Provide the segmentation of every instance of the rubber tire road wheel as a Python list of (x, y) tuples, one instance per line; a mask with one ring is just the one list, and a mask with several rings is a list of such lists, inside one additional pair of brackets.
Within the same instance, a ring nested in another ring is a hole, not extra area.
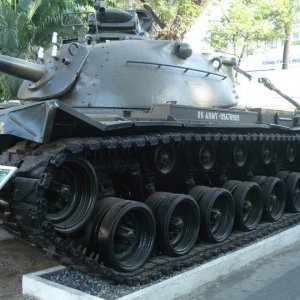
[(236, 188), (238, 185), (242, 183), (242, 181), (236, 180), (230, 180), (226, 182), (225, 182), (222, 187), (223, 188), (227, 189), (228, 190), (232, 193)]
[(89, 249), (95, 251), (95, 252), (100, 254), (100, 252), (99, 245), (97, 245), (98, 241), (98, 234), (101, 223), (105, 215), (110, 208), (118, 203), (122, 202), (124, 200), (119, 198), (113, 197), (106, 197), (104, 198), (98, 199), (98, 200), (95, 206), (94, 211), (88, 222), (84, 228), (83, 242), (87, 245)]
[[(140, 202), (123, 200), (109, 208), (101, 223), (98, 234), (98, 243), (102, 256), (103, 260), (107, 265), (112, 267), (121, 272), (131, 272), (141, 267), (151, 254), (155, 240), (155, 232), (156, 230), (154, 218), (152, 213), (148, 206)], [(129, 245), (125, 252), (126, 253), (117, 253), (118, 228), (120, 230), (125, 219), (128, 223), (128, 219), (134, 228), (133, 231), (133, 238), (129, 238), (130, 242), (134, 244)]]
[[(150, 196), (145, 202), (153, 209), (157, 227), (157, 237), (156, 242), (159, 249), (164, 253), (171, 256), (180, 256), (189, 252), (197, 240), (199, 234), (200, 222), (200, 217), (199, 208), (195, 200), (191, 196), (180, 194), (175, 194), (162, 192), (158, 192)], [(176, 225), (172, 225), (174, 220), (179, 220), (179, 229), (176, 237)]]
[(296, 172), (291, 172), (287, 177), (285, 180), (285, 184), (287, 196), (287, 209), (291, 212), (295, 213), (300, 212), (300, 197), (299, 193), (300, 187), (300, 173)]
[(254, 182), (255, 182), (261, 186), (265, 180), (266, 180), (267, 176), (255, 176), (249, 181)]
[[(264, 200), (264, 204), (263, 217), (266, 221), (273, 222), (279, 220), (283, 213), (285, 208), (286, 199), (286, 195), (284, 183), (278, 178), (276, 177), (267, 177), (263, 182), (261, 185), (262, 195)], [(272, 205), (272, 197), (275, 198), (276, 203), (275, 203), (277, 207), (274, 208)], [(276, 187), (277, 191), (273, 191)], [(282, 198), (278, 200), (277, 201), (278, 198)]]
[[(189, 191), (189, 195), (193, 197), (196, 201), (200, 209), (200, 203), (202, 198), (205, 193), (211, 189), (210, 187), (206, 186), (195, 186)], [(200, 210), (200, 215), (201, 215), (201, 211)]]
[(276, 178), (277, 177), (285, 183), (286, 183), (286, 181), (287, 177), (292, 173), (288, 171), (280, 171), (276, 174)]
[[(200, 203), (201, 219), (201, 228), (206, 238), (212, 242), (221, 242), (226, 240), (232, 230), (234, 222), (235, 210), (235, 206), (233, 197), (231, 193), (227, 189), (219, 188), (212, 188), (204, 194)], [(215, 205), (217, 201), (219, 206), (223, 206), (223, 211), (225, 214), (221, 215), (221, 221), (215, 231), (212, 230), (211, 225), (211, 214)]]
[[(257, 183), (253, 182), (243, 182), (238, 184), (232, 193), (235, 201), (235, 221), (238, 229), (245, 231), (249, 231), (254, 230), (257, 226), (261, 218), (264, 204), (262, 198), (262, 192), (260, 187)], [(252, 206), (250, 210), (250, 214), (249, 214), (247, 219), (245, 221), (245, 203), (247, 200), (251, 202), (250, 205)]]
[(163, 201), (168, 198), (169, 193), (163, 192), (156, 192), (152, 194), (145, 200), (145, 204), (150, 208), (153, 213), (154, 215), (160, 205)]

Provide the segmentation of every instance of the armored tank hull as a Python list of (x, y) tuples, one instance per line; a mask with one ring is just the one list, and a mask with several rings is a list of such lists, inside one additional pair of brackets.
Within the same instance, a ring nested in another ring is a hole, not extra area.
[[(25, 78), (17, 96), (24, 103), (0, 110), (0, 185), (0, 214), (6, 228), (16, 235), (39, 246), (66, 265), (128, 283), (137, 282), (143, 283), (178, 269), (198, 263), (252, 241), (257, 238), (299, 222), (300, 203), (299, 190), (300, 182), (299, 163), (300, 128), (298, 112), (257, 109), (247, 110), (234, 108), (237, 102), (231, 78), (233, 62), (218, 58), (210, 60), (192, 53), (188, 45), (167, 41), (152, 41), (119, 33), (119, 39), (109, 43), (106, 39), (116, 39), (117, 34), (96, 34), (95, 40), (103, 42), (92, 43), (93, 36), (88, 36), (89, 45), (73, 42), (48, 51), (40, 64), (0, 56), (0, 67), (4, 72)], [(202, 244), (204, 240), (212, 243), (203, 254)], [(232, 229), (246, 233), (230, 236)], [(261, 219), (266, 223), (257, 229)]]

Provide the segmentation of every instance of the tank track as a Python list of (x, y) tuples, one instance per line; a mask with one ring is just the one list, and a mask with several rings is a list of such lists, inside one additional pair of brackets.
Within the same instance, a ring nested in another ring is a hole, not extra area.
[(106, 267), (101, 261), (101, 255), (94, 253), (87, 255), (87, 249), (77, 241), (64, 237), (57, 233), (53, 226), (46, 218), (47, 205), (43, 196), (43, 190), (47, 188), (51, 179), (48, 172), (49, 167), (61, 165), (68, 153), (75, 155), (82, 155), (86, 152), (100, 153), (108, 155), (117, 151), (126, 152), (153, 146), (172, 143), (179, 146), (183, 143), (189, 143), (201, 141), (222, 142), (238, 141), (255, 142), (271, 141), (275, 142), (300, 141), (300, 135), (296, 134), (244, 133), (226, 133), (222, 132), (210, 133), (170, 133), (127, 136), (122, 137), (84, 138), (78, 139), (74, 138), (58, 140), (49, 144), (40, 145), (26, 142), (22, 142), (7, 151), (3, 152), (0, 157), (0, 163), (19, 167), (14, 183), (7, 191), (8, 199), (13, 198), (9, 203), (6, 210), (2, 210), (0, 216), (3, 220), (6, 228), (11, 232), (23, 239), (40, 247), (50, 256), (54, 257), (61, 263), (81, 271), (111, 279), (116, 282), (129, 285), (144, 284), (189, 267), (203, 263), (250, 244), (264, 237), (286, 229), (300, 223), (300, 214), (285, 214), (277, 223), (261, 223), (256, 230), (247, 233), (235, 232), (226, 241), (219, 244), (197, 244), (189, 254), (179, 257), (156, 256), (150, 258), (142, 268), (131, 273), (121, 273)]

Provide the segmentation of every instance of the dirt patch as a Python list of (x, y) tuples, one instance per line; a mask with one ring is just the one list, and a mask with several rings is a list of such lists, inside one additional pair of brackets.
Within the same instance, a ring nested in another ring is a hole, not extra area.
[(5, 240), (0, 241), (0, 299), (6, 300), (33, 299), (28, 297), (22, 296), (22, 275), (52, 267), (57, 265), (57, 262), (45, 256), (41, 250), (16, 239)]

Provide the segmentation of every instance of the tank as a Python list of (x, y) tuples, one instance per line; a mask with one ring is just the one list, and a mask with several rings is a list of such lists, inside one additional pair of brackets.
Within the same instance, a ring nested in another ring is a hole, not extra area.
[[(189, 44), (172, 41), (148, 39), (153, 20), (147, 10), (107, 9), (95, 2), (96, 12), (89, 17), (89, 33), (85, 36), (58, 44), (54, 33), (51, 48), (44, 52), (40, 48), (36, 62), (0, 55), (0, 71), (24, 79), (18, 93), (19, 104), (4, 105), (0, 111), (0, 215), (6, 229), (21, 238), (37, 245), (64, 264), (122, 282), (137, 282), (144, 283), (160, 276), (218, 255), (254, 240), (253, 234), (262, 230), (259, 224), (262, 219), (267, 222), (263, 235), (298, 222), (300, 209), (299, 136), (299, 106), (293, 99), (295, 111), (268, 110), (260, 108), (250, 110), (237, 108), (237, 98), (233, 83), (233, 70), (239, 70), (234, 60), (222, 57), (210, 57), (194, 54)], [(210, 244), (204, 247), (205, 255), (200, 255), (203, 240)], [(260, 80), (270, 88), (277, 90), (265, 79)], [(236, 230), (245, 232), (242, 240)]]

